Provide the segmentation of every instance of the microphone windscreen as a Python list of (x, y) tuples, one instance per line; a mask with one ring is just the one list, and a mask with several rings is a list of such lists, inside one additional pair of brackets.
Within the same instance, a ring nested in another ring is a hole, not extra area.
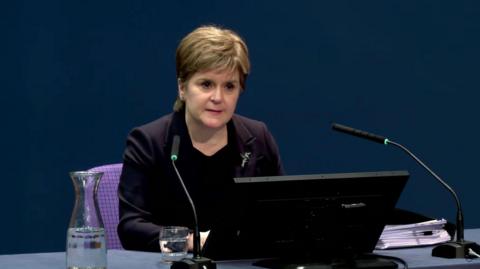
[(367, 139), (378, 143), (385, 144), (387, 139), (385, 137), (367, 132), (343, 125), (337, 123), (333, 123), (332, 125), (332, 129), (338, 131), (355, 136)]
[(176, 161), (178, 159), (178, 155), (179, 149), (180, 139), (179, 135), (175, 135), (173, 139), (172, 147), (171, 152), (171, 160)]

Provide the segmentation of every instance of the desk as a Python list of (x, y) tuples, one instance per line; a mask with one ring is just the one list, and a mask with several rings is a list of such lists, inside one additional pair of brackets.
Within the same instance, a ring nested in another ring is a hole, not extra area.
[[(480, 268), (480, 259), (469, 260), (463, 259), (448, 259), (433, 257), (431, 255), (431, 247), (376, 251), (376, 253), (384, 255), (395, 256), (404, 259), (408, 264), (410, 268)], [(24, 254), (0, 255), (0, 269), (65, 269), (65, 252), (57, 252), (55, 253), (42, 253)], [(160, 262), (158, 253), (141, 252), (120, 250), (108, 250), (108, 269), (134, 269), (138, 268), (147, 269), (169, 269), (169, 265)], [(251, 265), (251, 261), (245, 261), (226, 261), (217, 263), (217, 269), (257, 269), (260, 267), (255, 267)], [(480, 242), (480, 229), (467, 229), (465, 232), (465, 238), (471, 241)]]

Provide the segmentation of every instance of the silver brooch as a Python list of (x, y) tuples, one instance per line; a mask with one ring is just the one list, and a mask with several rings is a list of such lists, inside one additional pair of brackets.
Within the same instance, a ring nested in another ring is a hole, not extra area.
[(246, 152), (244, 153), (240, 153), (242, 160), (241, 166), (242, 168), (245, 167), (245, 166), (248, 162), (250, 158), (251, 154), (251, 152)]

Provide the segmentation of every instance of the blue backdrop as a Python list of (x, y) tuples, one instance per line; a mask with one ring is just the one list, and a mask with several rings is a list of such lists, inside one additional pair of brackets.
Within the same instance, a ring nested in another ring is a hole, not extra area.
[(480, 1), (312, 1), (172, 1), (25, 1), (13, 2), (2, 8), (1, 112), (2, 116), (1, 148), (2, 184), (0, 199), (1, 213), (0, 229), (3, 233), (0, 253), (64, 251), (66, 231), (74, 200), (73, 188), (68, 171), (87, 169), (101, 164), (121, 162), (125, 138), (130, 129), (170, 112), (176, 93), (174, 53), (180, 39), (197, 26), (212, 23), (232, 28), (240, 33), (249, 45), (253, 68), (238, 108), (238, 113), (265, 121), (277, 139), (287, 172), (293, 174), (406, 169), (411, 172), (411, 178), (399, 203), (401, 207), (434, 217), (454, 220), (455, 209), (453, 197), (408, 156), (395, 148), (373, 143), (331, 131), (330, 122), (338, 122), (384, 135), (409, 147), (456, 190), (464, 206), (466, 227), (480, 227), (477, 203), (480, 182), (477, 173), (480, 129), (478, 125), (480, 42)]

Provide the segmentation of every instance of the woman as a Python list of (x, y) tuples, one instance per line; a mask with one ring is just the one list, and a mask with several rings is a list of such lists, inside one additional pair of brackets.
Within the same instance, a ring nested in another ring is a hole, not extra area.
[[(213, 26), (199, 27), (182, 39), (176, 51), (176, 66), (178, 85), (178, 96), (174, 106), (174, 112), (133, 130), (128, 136), (119, 188), (120, 208), (120, 222), (118, 226), (118, 233), (123, 246), (127, 249), (147, 251), (160, 251), (158, 240), (159, 227), (163, 225), (179, 225), (193, 228), (193, 220), (191, 208), (170, 160), (173, 136), (178, 135), (181, 141), (176, 165), (196, 206), (200, 230), (205, 232), (216, 226), (231, 222), (242, 208), (242, 200), (233, 183), (233, 177), (283, 175), (283, 169), (276, 143), (264, 123), (234, 114), (238, 99), (245, 86), (245, 81), (250, 70), (247, 45), (234, 31)], [(206, 233), (202, 233), (202, 245), (205, 240)]]

